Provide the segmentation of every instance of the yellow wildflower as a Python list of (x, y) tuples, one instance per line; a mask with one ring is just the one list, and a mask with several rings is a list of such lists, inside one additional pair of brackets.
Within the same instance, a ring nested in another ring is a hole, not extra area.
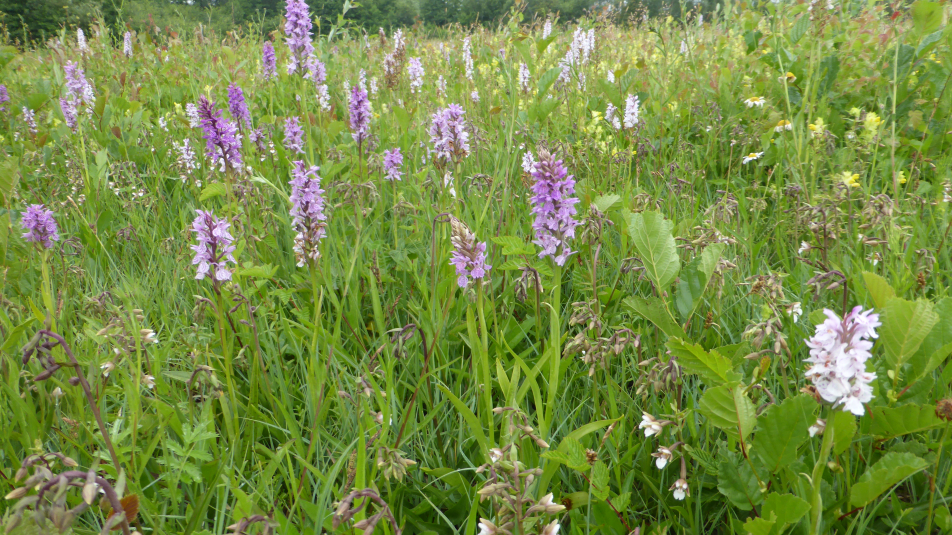
[(841, 176), (841, 180), (850, 188), (856, 188), (860, 186), (859, 179), (860, 178), (859, 174), (853, 173), (848, 172), (850, 171), (844, 171)]

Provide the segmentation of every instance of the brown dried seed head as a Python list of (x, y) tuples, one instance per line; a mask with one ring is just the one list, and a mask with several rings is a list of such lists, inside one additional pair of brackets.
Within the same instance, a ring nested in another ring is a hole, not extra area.
[(937, 404), (936, 409), (936, 416), (941, 419), (947, 421), (952, 421), (952, 398), (941, 399)]

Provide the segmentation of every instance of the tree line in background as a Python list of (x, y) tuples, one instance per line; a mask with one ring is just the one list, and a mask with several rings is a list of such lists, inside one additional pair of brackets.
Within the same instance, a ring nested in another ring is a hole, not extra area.
[[(199, 24), (220, 33), (244, 27), (252, 27), (258, 31), (269, 32), (280, 29), (286, 3), (282, 0), (0, 0), (0, 17), (8, 42), (19, 44), (43, 42), (62, 28), (88, 27), (94, 20), (101, 18), (107, 26), (119, 29), (141, 30), (154, 27), (186, 31)], [(325, 32), (343, 16), (343, 21), (370, 31), (420, 23), (438, 26), (457, 23), (467, 25), (476, 23), (494, 24), (514, 7), (512, 0), (308, 0), (312, 16), (318, 17), (318, 30)], [(682, 6), (677, 0), (527, 0), (524, 12), (528, 20), (557, 16), (562, 21), (574, 20), (589, 12), (609, 10), (622, 20), (636, 12), (679, 15)]]

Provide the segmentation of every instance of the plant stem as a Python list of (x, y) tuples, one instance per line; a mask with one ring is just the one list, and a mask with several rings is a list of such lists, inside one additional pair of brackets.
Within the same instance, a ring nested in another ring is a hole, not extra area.
[(821, 532), (820, 527), (820, 523), (822, 519), (822, 505), (821, 490), (823, 474), (826, 466), (827, 459), (832, 448), (834, 436), (834, 429), (832, 413), (828, 414), (827, 424), (824, 431), (820, 454), (813, 471), (812, 476), (813, 489), (811, 522), (810, 531), (811, 535), (819, 535)]
[(939, 466), (943, 450), (944, 444), (948, 438), (950, 429), (950, 422), (947, 422), (940, 442), (935, 462), (935, 466), (933, 474), (930, 480), (930, 496), (928, 512), (926, 522), (926, 528), (923, 533), (927, 535), (931, 532), (931, 528), (933, 516), (936, 487), (935, 481), (938, 476)]

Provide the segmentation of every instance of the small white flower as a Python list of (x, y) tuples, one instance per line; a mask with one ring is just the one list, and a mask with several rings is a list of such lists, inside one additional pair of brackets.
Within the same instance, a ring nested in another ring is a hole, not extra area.
[(751, 153), (744, 157), (743, 160), (743, 164), (746, 164), (752, 161), (759, 160), (757, 159), (761, 158), (764, 153), (763, 152), (760, 152), (756, 153)]
[(483, 518), (481, 518), (479, 522), (479, 529), (480, 527), (479, 535), (494, 535), (497, 533), (497, 529), (495, 525), (491, 522)]
[(759, 107), (763, 107), (766, 101), (764, 97), (756, 96), (755, 97), (751, 97), (745, 100), (744, 102), (748, 108)]
[(58, 400), (60, 398), (66, 394), (63, 391), (60, 387), (56, 387), (51, 393), (52, 396)]
[(673, 491), (673, 495), (676, 500), (683, 501), (685, 498), (690, 496), (690, 492), (688, 482), (684, 479), (679, 479), (668, 489)]
[(800, 248), (798, 250), (798, 254), (801, 255), (811, 250), (811, 245), (807, 242), (802, 240)]
[(656, 465), (658, 469), (662, 469), (672, 460), (673, 456), (672, 451), (668, 448), (663, 446), (659, 446), (658, 451), (650, 455), (656, 458)]
[(148, 389), (154, 389), (155, 385), (155, 380), (154, 376), (150, 375), (143, 375), (141, 379), (141, 383)]
[(557, 535), (560, 529), (560, 526), (557, 520), (553, 520), (553, 521), (544, 527), (540, 535)]
[[(104, 377), (109, 377), (110, 372), (114, 370), (115, 368), (115, 364), (111, 361), (109, 361), (102, 365), (101, 366), (101, 371), (102, 369)], [(118, 350), (116, 350), (116, 351), (118, 355)]]
[(650, 437), (653, 435), (657, 435), (661, 433), (665, 424), (657, 420), (651, 415), (648, 413), (644, 412), (642, 421), (639, 425), (639, 428), (644, 429), (645, 437)]
[(491, 463), (497, 463), (503, 456), (502, 450), (498, 448), (493, 448), (489, 451)]
[(803, 313), (802, 307), (800, 302), (795, 302), (791, 304), (788, 313), (792, 318), (795, 323), (796, 323)]
[(822, 419), (817, 419), (816, 423), (809, 427), (808, 431), (811, 437), (818, 435), (822, 435), (825, 429), (826, 425), (826, 421)]

